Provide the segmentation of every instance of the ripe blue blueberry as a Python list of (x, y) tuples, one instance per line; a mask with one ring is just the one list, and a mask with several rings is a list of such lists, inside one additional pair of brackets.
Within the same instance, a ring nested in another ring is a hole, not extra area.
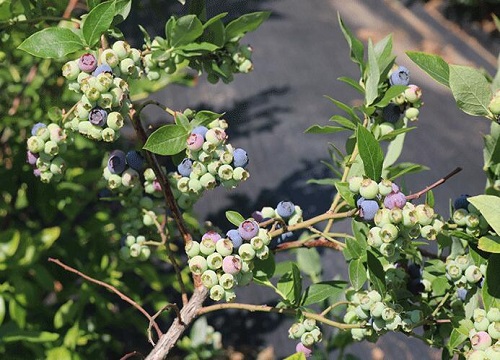
[(276, 212), (280, 217), (285, 218), (289, 218), (293, 214), (295, 210), (295, 206), (292, 202), (288, 201), (283, 201), (279, 202), (276, 208)]
[(247, 165), (249, 161), (248, 156), (246, 151), (240, 148), (236, 148), (233, 152), (233, 166), (236, 167), (241, 167), (243, 168)]
[(137, 171), (141, 171), (144, 165), (144, 159), (140, 152), (135, 150), (132, 150), (126, 153), (126, 160), (129, 166), (133, 169)]
[(178, 172), (183, 176), (187, 177), (191, 174), (192, 166), (192, 160), (188, 158), (184, 158), (177, 168)]
[(99, 107), (94, 107), (90, 112), (88, 118), (91, 123), (98, 126), (103, 126), (106, 124), (107, 116), (107, 111)]
[(112, 174), (120, 174), (125, 170), (126, 166), (126, 156), (124, 152), (120, 150), (115, 150), (111, 152), (111, 153), (108, 160), (107, 166), (109, 170)]
[(455, 210), (459, 209), (463, 209), (467, 210), (468, 208), (469, 203), (467, 199), (470, 196), (467, 194), (462, 194), (454, 200), (454, 208)]
[(363, 198), (359, 198), (357, 202), (359, 209), (359, 216), (365, 220), (370, 221), (374, 219), (375, 215), (379, 209), (379, 205), (377, 201), (373, 200), (367, 200)]
[(465, 301), (466, 299), (467, 294), (467, 290), (464, 288), (458, 288), (457, 291), (457, 296), (461, 301)]
[(401, 110), (400, 106), (394, 103), (390, 103), (383, 109), (382, 113), (382, 117), (384, 121), (391, 123), (396, 123), (400, 118), (402, 113)]
[(399, 66), (391, 75), (389, 80), (391, 85), (408, 85), (410, 80), (410, 74), (409, 70), (405, 67), (403, 66)]
[(249, 240), (256, 236), (258, 236), (257, 235), (259, 231), (259, 226), (257, 222), (255, 220), (251, 219), (247, 219), (241, 223), (238, 229), (240, 236), (245, 240)]
[(41, 128), (45, 128), (48, 127), (44, 124), (39, 122), (34, 125), (31, 131), (31, 134), (34, 136), (36, 136)]
[(113, 74), (112, 68), (107, 64), (104, 64), (99, 66), (92, 72), (92, 75), (95, 77), (102, 73), (108, 73)]
[(230, 229), (226, 234), (226, 235), (233, 243), (234, 248), (237, 249), (240, 247), (243, 241), (243, 239), (237, 229)]

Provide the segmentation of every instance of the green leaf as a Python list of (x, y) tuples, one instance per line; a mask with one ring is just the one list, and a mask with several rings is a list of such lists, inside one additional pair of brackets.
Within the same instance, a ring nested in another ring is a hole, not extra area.
[(6, 312), (6, 306), (4, 297), (1, 294), (0, 296), (0, 326), (1, 326), (4, 320)]
[(227, 24), (225, 31), (227, 41), (236, 41), (240, 39), (243, 35), (247, 33), (255, 30), (269, 17), (271, 13), (267, 11), (263, 12), (257, 12), (245, 14)]
[(372, 283), (373, 288), (382, 294), (385, 294), (386, 287), (385, 278), (385, 272), (382, 265), (380, 261), (371, 251), (367, 251), (367, 263), (368, 271), (370, 275), (370, 279)]
[(311, 179), (307, 180), (306, 184), (314, 184), (319, 185), (334, 186), (337, 182), (337, 180), (332, 178), (327, 178), (323, 179)]
[(383, 141), (395, 139), (398, 135), (409, 132), (410, 131), (416, 129), (416, 127), (403, 127), (398, 129), (397, 129), (390, 132), (384, 135), (379, 138), (379, 141)]
[(169, 40), (170, 46), (175, 47), (188, 44), (192, 42), (202, 35), (203, 31), (203, 26), (200, 20), (194, 15), (187, 15), (182, 17), (181, 17), (175, 22), (173, 27), (172, 27)]
[(305, 291), (302, 297), (301, 304), (303, 306), (307, 306), (318, 303), (330, 297), (335, 297), (341, 294), (346, 287), (348, 282), (342, 281), (324, 281), (326, 282), (321, 282), (310, 285)]
[(479, 196), (469, 197), (467, 200), (475, 206), (480, 212), (489, 224), (498, 235), (500, 235), (500, 197), (495, 196), (491, 195), (477, 195)]
[(352, 121), (355, 122), (360, 122), (359, 118), (353, 109), (349, 105), (345, 104), (340, 101), (328, 96), (325, 96), (326, 98), (335, 104), (338, 108), (342, 110), (348, 114)]
[[(203, 25), (204, 31), (203, 36), (202, 34), (201, 40), (207, 42), (214, 44), (220, 47), (224, 46), (226, 39), (224, 23), (220, 20), (220, 16), (217, 18), (213, 18)], [(228, 13), (218, 14), (221, 15), (225, 15)]]
[(74, 306), (74, 301), (70, 299), (67, 302), (60, 306), (60, 307), (57, 311), (54, 316), (54, 321), (53, 319), (55, 329), (59, 329), (60, 328), (66, 324), (73, 322), (76, 311), (76, 306)]
[(488, 294), (493, 297), (500, 299), (500, 281), (498, 281), (498, 275), (500, 272), (500, 254), (492, 254), (489, 258), (486, 273), (486, 281), (488, 288)]
[(253, 271), (254, 275), (254, 279), (260, 280), (261, 281), (265, 281), (270, 279), (273, 277), (276, 267), (273, 254), (270, 253), (268, 258), (263, 260), (259, 259), (258, 258), (254, 259), (254, 267)]
[(349, 190), (349, 186), (347, 182), (335, 182), (335, 186), (338, 192), (341, 196), (348, 204), (349, 206), (354, 207), (355, 207), (355, 201), (353, 192)]
[(454, 65), (450, 65), (450, 69), (449, 82), (451, 90), (459, 108), (469, 115), (478, 116), (485, 116), (490, 115), (488, 107), (492, 94), (489, 82), (479, 70), (466, 66)]
[(333, 115), (329, 120), (333, 122), (336, 122), (343, 127), (350, 130), (356, 130), (357, 126), (356, 126), (355, 122), (344, 117), (340, 115)]
[(107, 1), (98, 5), (91, 10), (83, 20), (81, 26), (82, 34), (87, 46), (94, 47), (99, 41), (101, 36), (110, 26), (112, 22), (115, 15), (115, 1)]
[(430, 190), (426, 192), (425, 203), (429, 205), (430, 207), (434, 207), (435, 203), (434, 191)]
[(229, 222), (231, 222), (233, 225), (238, 226), (243, 222), (245, 221), (245, 218), (239, 213), (235, 211), (227, 211), (226, 210), (225, 215)]
[(186, 140), (189, 134), (189, 133), (183, 126), (168, 124), (159, 128), (149, 136), (143, 148), (144, 149), (156, 154), (163, 155), (174, 155), (185, 149), (186, 145)]
[(176, 111), (174, 115), (175, 123), (176, 124), (181, 126), (189, 132), (191, 130), (190, 126), (190, 122), (188, 118), (182, 112)]
[(321, 260), (320, 256), (318, 252), (315, 248), (299, 248), (296, 255), (297, 257), (297, 264), (300, 270), (312, 278), (317, 278), (321, 274), (322, 270)]
[(465, 313), (465, 317), (467, 318), (471, 318), (473, 315), (474, 310), (478, 308), (479, 306), (479, 297), (477, 291), (475, 294), (470, 297), (464, 306)]
[(207, 42), (201, 42), (197, 43), (191, 43), (184, 45), (176, 47), (176, 52), (180, 52), (178, 50), (184, 51), (187, 56), (198, 56), (203, 54), (204, 53), (208, 52), (212, 52), (218, 49), (220, 46)]
[(115, 14), (114, 18), (112, 22), (112, 25), (116, 25), (124, 21), (128, 16), (130, 14), (132, 1), (130, 0), (115, 0), (115, 10), (114, 14)]
[(378, 107), (384, 107), (388, 105), (394, 97), (398, 96), (399, 95), (405, 91), (408, 87), (403, 85), (394, 85), (390, 87), (389, 87), (385, 93), (382, 99), (375, 104), (374, 105)]
[(46, 249), (50, 248), (56, 240), (60, 237), (61, 231), (60, 227), (53, 227), (49, 228), (43, 229), (39, 235), (40, 239), (43, 244), (43, 248)]
[(193, 128), (197, 126), (205, 126), (209, 124), (211, 122), (223, 116), (225, 114), (221, 114), (205, 110), (201, 110), (203, 111), (198, 111), (195, 115), (194, 119), (192, 120), (191, 125)]
[(364, 66), (364, 47), (362, 42), (354, 36), (350, 29), (346, 26), (341, 18), (338, 12), (338, 21), (342, 32), (349, 46), (350, 50), (350, 57), (352, 61), (360, 65), (361, 72), (363, 72)]
[(392, 52), (392, 34), (389, 34), (383, 39), (378, 42), (374, 47), (374, 51), (376, 56), (379, 69), (381, 76), (381, 78), (386, 77), (393, 64), (396, 57)]
[(340, 77), (336, 79), (338, 80), (348, 84), (352, 87), (359, 92), (364, 95), (365, 93), (365, 89), (360, 85), (358, 81), (348, 77)]
[(346, 246), (350, 254), (353, 259), (358, 259), (363, 258), (366, 254), (366, 240), (363, 245), (363, 243), (358, 241), (357, 239), (347, 238), (346, 241)]
[(18, 49), (22, 50), (34, 56), (44, 58), (62, 58), (67, 55), (76, 51), (83, 49), (84, 45), (79, 36), (69, 29), (56, 27), (49, 27), (33, 34), (19, 45)]
[(24, 341), (34, 343), (42, 343), (55, 341), (59, 338), (59, 334), (55, 333), (52, 333), (44, 331), (32, 331), (16, 329), (11, 329), (13, 330), (7, 332), (3, 334), (2, 341), (7, 343), (10, 342)]
[(305, 130), (305, 133), (314, 134), (328, 134), (340, 132), (347, 130), (343, 127), (339, 127), (327, 125), (326, 126), (318, 125), (313, 125), (311, 126)]
[(350, 282), (356, 291), (362, 288), (367, 279), (366, 269), (361, 259), (352, 260), (349, 264), (349, 270), (348, 268)]
[(451, 350), (456, 348), (466, 340), (468, 339), (469, 335), (469, 331), (474, 328), (474, 326), (471, 320), (467, 319), (464, 319), (460, 321), (460, 326), (457, 328), (453, 329), (448, 342), (448, 346)]
[(483, 285), (481, 292), (483, 302), (485, 310), (487, 311), (491, 308), (496, 308), (500, 307), (500, 298), (498, 297), (494, 297), (491, 293), (489, 286), (490, 281), (486, 278), (486, 280)]
[(408, 163), (404, 162), (406, 163), (401, 163), (389, 168), (388, 173), (387, 178), (392, 181), (404, 175), (409, 174), (420, 172), (425, 170), (429, 170), (429, 168), (418, 164)]
[(372, 42), (369, 39), (368, 46), (368, 68), (366, 77), (365, 81), (366, 85), (365, 102), (365, 106), (370, 106), (375, 100), (379, 95), (378, 91), (378, 87), (380, 79), (380, 72), (375, 52), (374, 51)]
[(358, 148), (360, 156), (363, 161), (364, 168), (366, 176), (376, 181), (380, 179), (382, 173), (382, 169), (384, 158), (383, 152), (378, 142), (372, 133), (361, 125), (358, 126), (356, 134)]
[(306, 360), (306, 357), (304, 353), (302, 352), (297, 352), (283, 359), (286, 360)]
[(10, 257), (14, 255), (19, 246), (21, 239), (21, 234), (18, 230), (10, 229), (1, 233), (0, 234), (0, 238), (2, 239), (0, 243), (0, 258)]
[(284, 274), (279, 280), (277, 285), (277, 289), (284, 295), (286, 300), (288, 300), (292, 304), (296, 304), (300, 297), (302, 285), (301, 286), (302, 280), (300, 271), (296, 264), (292, 263), (292, 271)]
[(480, 237), (478, 243), (478, 248), (484, 251), (492, 253), (500, 253), (500, 238), (499, 236), (489, 235), (488, 235)]
[(447, 63), (442, 58), (437, 55), (433, 55), (424, 53), (423, 52), (407, 51), (406, 53), (409, 58), (424, 71), (435, 80), (445, 86), (449, 88), (449, 67)]

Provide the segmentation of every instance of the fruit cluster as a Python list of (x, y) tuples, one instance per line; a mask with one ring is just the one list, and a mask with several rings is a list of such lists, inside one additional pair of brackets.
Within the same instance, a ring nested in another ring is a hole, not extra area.
[(146, 240), (145, 236), (139, 235), (140, 236), (127, 235), (122, 241), (122, 246), (120, 250), (121, 256), (125, 259), (133, 258), (137, 258), (140, 260), (146, 260), (150, 257), (151, 253), (151, 249), (145, 244)]
[(58, 181), (61, 179), (67, 164), (60, 155), (66, 148), (68, 140), (68, 133), (58, 125), (54, 123), (47, 125), (42, 123), (38, 123), (33, 126), (31, 133), (32, 136), (27, 139), (27, 162), (33, 166), (35, 176), (40, 177), (41, 182), (48, 183), (53, 180)]
[(467, 201), (468, 195), (463, 194), (454, 201), (454, 211), (452, 215), (451, 221), (459, 227), (466, 231), (464, 232), (474, 237), (479, 237), (486, 234), (489, 229), (489, 225), (485, 219), (475, 207)]
[(234, 148), (226, 142), (227, 138), (225, 131), (227, 124), (224, 120), (217, 119), (206, 126), (198, 126), (193, 129), (186, 140), (187, 144), (186, 156), (177, 167), (177, 172), (169, 174), (169, 180), (174, 191), (174, 195), (180, 207), (184, 209), (189, 209), (205, 190), (214, 188), (219, 185), (232, 188), (249, 178), (249, 173), (245, 168), (249, 162), (247, 152), (240, 148)]
[(264, 259), (270, 255), (268, 246), (270, 239), (266, 230), (260, 229), (258, 223), (251, 218), (242, 222), (237, 229), (228, 230), (225, 238), (215, 231), (209, 231), (203, 235), (199, 242), (193, 241), (186, 245), (186, 252), (189, 258), (188, 265), (193, 275), (201, 275), (201, 283), (210, 290), (210, 298), (216, 301), (222, 300), (231, 301), (235, 299), (234, 287), (247, 285), (253, 278), (253, 262), (255, 258)]
[(378, 112), (375, 125), (372, 130), (376, 137), (379, 138), (398, 128), (405, 126), (410, 121), (415, 121), (418, 119), (420, 108), (423, 104), (421, 100), (422, 96), (422, 92), (419, 86), (410, 83), (410, 74), (408, 69), (403, 66), (396, 66), (389, 74), (388, 80), (389, 86), (400, 85), (408, 87), (402, 93), (392, 99), (390, 103)]
[(475, 360), (500, 359), (500, 310), (497, 308), (491, 308), (487, 311), (480, 308), (475, 308), (473, 314), (473, 327), (469, 332), (469, 338), (471, 345), (471, 350), (465, 354), (468, 360)]
[(107, 183), (108, 188), (112, 190), (119, 190), (132, 188), (140, 184), (140, 177), (139, 173), (142, 169), (144, 165), (144, 160), (141, 154), (137, 151), (133, 150), (126, 153), (121, 150), (115, 150), (110, 153), (105, 167), (103, 171), (103, 176)]
[(289, 338), (294, 339), (299, 339), (300, 341), (296, 346), (296, 352), (302, 352), (307, 357), (311, 356), (313, 351), (312, 349), (315, 344), (322, 341), (322, 333), (320, 329), (316, 324), (316, 320), (307, 318), (302, 321), (294, 323), (288, 330)]

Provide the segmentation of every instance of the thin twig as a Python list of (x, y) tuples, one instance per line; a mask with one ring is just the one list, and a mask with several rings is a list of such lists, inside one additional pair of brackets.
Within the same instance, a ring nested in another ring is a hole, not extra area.
[(66, 270), (72, 272), (85, 279), (100, 286), (104, 287), (110, 291), (116, 294), (123, 300), (129, 303), (143, 314), (151, 322), (152, 322), (155, 329), (159, 338), (163, 335), (158, 325), (147, 311), (141, 306), (136, 302), (113, 286), (109, 284), (91, 277), (74, 268), (63, 263), (60, 260), (52, 258), (48, 258), (48, 261), (56, 264)]
[(335, 308), (342, 305), (347, 305), (351, 303), (348, 301), (340, 301), (331, 305), (327, 308), (321, 313), (321, 316), (326, 316), (326, 314), (327, 314)]
[(184, 323), (182, 320), (179, 308), (178, 307), (175, 303), (171, 303), (173, 304), (168, 304), (162, 307), (158, 312), (153, 315), (150, 322), (147, 330), (149, 342), (153, 344), (153, 346), (157, 345), (153, 341), (151, 333), (151, 329), (153, 325), (153, 321), (164, 311), (168, 309), (173, 309), (176, 313), (178, 322), (182, 325), (184, 325)]
[(143, 359), (145, 358), (144, 355), (137, 351), (133, 351), (129, 353), (124, 355), (124, 356), (119, 359), (122, 360), (126, 360), (134, 356), (140, 356), (142, 360)]
[(276, 251), (282, 251), (291, 249), (304, 247), (306, 248), (321, 247), (325, 247), (333, 249), (338, 251), (342, 251), (345, 246), (343, 243), (337, 241), (333, 242), (324, 238), (319, 238), (321, 239), (302, 241), (300, 240), (282, 243), (277, 246)]
[(458, 167), (451, 172), (447, 175), (440, 179), (434, 183), (428, 186), (424, 189), (414, 194), (413, 194), (406, 196), (406, 199), (409, 200), (419, 198), (424, 194), (430, 190), (442, 184), (450, 178), (462, 170), (462, 168)]

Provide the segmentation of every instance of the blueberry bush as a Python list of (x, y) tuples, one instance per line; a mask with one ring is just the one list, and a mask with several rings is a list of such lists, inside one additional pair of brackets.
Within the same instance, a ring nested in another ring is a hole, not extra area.
[[(76, 2), (0, 2), (1, 57), (0, 82), (3, 92), (0, 111), (7, 115), (0, 125), (2, 186), (0, 208), (0, 352), (9, 358), (85, 359), (90, 358), (173, 358), (200, 359), (223, 358), (227, 355), (221, 334), (206, 322), (205, 314), (232, 309), (278, 314), (295, 318), (288, 334), (297, 351), (287, 359), (325, 358), (334, 350), (341, 359), (350, 343), (363, 340), (374, 341), (387, 332), (401, 332), (442, 350), (442, 359), (500, 359), (500, 92), (500, 77), (470, 67), (448, 64), (440, 56), (408, 51), (407, 57), (450, 91), (461, 111), (491, 122), (491, 132), (484, 136), (484, 171), (487, 183), (483, 194), (463, 195), (450, 202), (449, 214), (435, 213), (433, 191), (461, 170), (457, 168), (423, 189), (406, 189), (401, 178), (421, 172), (423, 165), (398, 161), (407, 135), (416, 128), (425, 95), (406, 67), (393, 56), (391, 36), (365, 44), (355, 37), (339, 16), (338, 22), (350, 48), (350, 58), (359, 68), (359, 78), (339, 78), (362, 95), (363, 103), (354, 107), (329, 97), (342, 114), (333, 115), (328, 123), (314, 125), (304, 131), (311, 134), (345, 133), (345, 145), (330, 144), (332, 177), (313, 180), (334, 190), (331, 206), (319, 215), (306, 219), (299, 205), (285, 199), (247, 214), (228, 208), (225, 215), (233, 227), (228, 230), (197, 220), (192, 207), (207, 191), (219, 186), (231, 189), (250, 178), (246, 166), (253, 155), (228, 140), (225, 115), (201, 109), (177, 111), (146, 97), (152, 92), (173, 83), (192, 84), (197, 76), (205, 76), (210, 83), (225, 82), (252, 71), (252, 48), (243, 42), (246, 33), (257, 30), (270, 14), (264, 11), (234, 17), (224, 12), (208, 18), (204, 0), (180, 1), (181, 14), (169, 15), (162, 34), (150, 34), (142, 27), (142, 46), (132, 47), (119, 27), (135, 8), (130, 0), (87, 1), (85, 10), (74, 9)], [(349, 279), (321, 280), (318, 247), (343, 253)], [(238, 286), (265, 286), (273, 289), (280, 301), (276, 306), (238, 303)], [(146, 126), (142, 111), (150, 105), (163, 109), (167, 120), (154, 130)], [(275, 262), (275, 252), (296, 250), (297, 262)], [(352, 233), (339, 233), (335, 227), (341, 221), (350, 221)], [(326, 327), (335, 329), (330, 336), (322, 338)]]

